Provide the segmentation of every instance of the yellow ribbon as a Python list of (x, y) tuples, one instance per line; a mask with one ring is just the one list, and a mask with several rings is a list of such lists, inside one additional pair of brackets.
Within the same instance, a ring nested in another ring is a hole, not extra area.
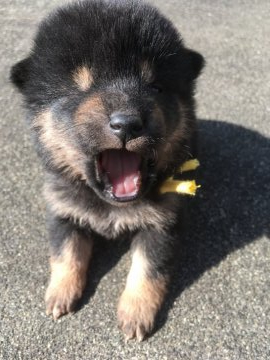
[[(200, 185), (197, 185), (195, 180), (174, 180), (173, 177), (169, 177), (168, 179), (164, 181), (160, 188), (160, 193), (162, 194), (170, 192), (175, 192), (181, 194), (187, 194), (195, 197), (197, 189), (201, 187)], [(199, 161), (197, 159), (193, 159), (187, 161), (180, 166), (178, 170), (181, 173), (194, 170), (200, 165)]]

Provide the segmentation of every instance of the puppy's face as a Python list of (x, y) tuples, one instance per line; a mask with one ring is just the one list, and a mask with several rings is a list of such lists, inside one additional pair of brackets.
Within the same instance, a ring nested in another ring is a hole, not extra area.
[[(174, 167), (189, 152), (184, 146), (192, 135), (194, 118), (192, 97), (194, 80), (200, 72), (203, 61), (199, 54), (184, 48), (173, 28), (161, 31), (159, 23), (157, 29), (161, 40), (166, 41), (171, 45), (160, 45), (157, 40), (153, 46), (155, 32), (150, 28), (148, 34), (131, 21), (128, 25), (124, 22), (114, 29), (114, 34), (106, 34), (97, 41), (91, 40), (96, 45), (88, 49), (83, 42), (80, 50), (77, 42), (85, 36), (93, 36), (90, 28), (81, 26), (81, 37), (66, 33), (67, 25), (61, 29), (62, 33), (52, 36), (52, 30), (45, 22), (36, 39), (36, 47), (30, 57), (13, 67), (12, 80), (24, 94), (32, 117), (32, 126), (36, 135), (39, 152), (46, 167), (74, 179), (82, 179), (103, 199), (116, 205), (136, 200), (149, 190), (158, 173)], [(54, 23), (62, 23), (59, 14), (54, 17)], [(69, 42), (56, 50), (58, 42)], [(72, 26), (77, 22), (75, 18), (70, 20)], [(164, 22), (168, 25), (167, 20), (159, 18)], [(54, 27), (51, 19), (50, 26)]]
[[(94, 68), (79, 67), (75, 72), (73, 77), (81, 91), (85, 84), (81, 77), (88, 73), (87, 78), (92, 80), (88, 90), (82, 90), (87, 93), (83, 96), (76, 107), (69, 112), (71, 116), (70, 120), (76, 137), (76, 142), (80, 147), (80, 152), (84, 154), (84, 175), (88, 184), (102, 197), (110, 201), (123, 202), (132, 201), (143, 195), (149, 188), (156, 174), (161, 143), (165, 141), (168, 128), (158, 100), (159, 96), (157, 88), (147, 81), (144, 66), (138, 62), (135, 71), (126, 75), (121, 73), (121, 68), (119, 68), (118, 77), (103, 78), (101, 74), (95, 75), (99, 71)], [(175, 114), (171, 114), (172, 121), (176, 120)]]

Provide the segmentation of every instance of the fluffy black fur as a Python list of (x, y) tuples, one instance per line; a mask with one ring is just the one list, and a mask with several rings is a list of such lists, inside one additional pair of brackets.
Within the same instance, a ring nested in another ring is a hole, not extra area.
[[(119, 324), (127, 338), (136, 337), (141, 340), (152, 329), (155, 316), (162, 303), (169, 282), (169, 265), (180, 236), (178, 229), (183, 203), (183, 197), (175, 194), (159, 194), (159, 186), (183, 162), (196, 154), (196, 128), (193, 96), (196, 79), (204, 65), (202, 55), (186, 48), (174, 26), (153, 7), (145, 3), (134, 1), (124, 1), (88, 0), (58, 9), (41, 23), (30, 55), (12, 68), (11, 79), (23, 95), (38, 151), (45, 169), (45, 195), (48, 205), (48, 222), (52, 252), (52, 274), (46, 297), (47, 311), (56, 318), (71, 310), (83, 291), (92, 242), (96, 233), (109, 239), (116, 238), (128, 233), (133, 239), (133, 264), (126, 288), (121, 298), (118, 311)], [(126, 151), (134, 153), (140, 162), (140, 180), (135, 195), (118, 198), (100, 169), (103, 159), (108, 155), (108, 160), (126, 157)], [(124, 116), (125, 121), (136, 121), (137, 132), (127, 130), (125, 141), (118, 136), (118, 131), (113, 128), (111, 119), (114, 114)], [(134, 271), (139, 268), (138, 278), (134, 277)]]

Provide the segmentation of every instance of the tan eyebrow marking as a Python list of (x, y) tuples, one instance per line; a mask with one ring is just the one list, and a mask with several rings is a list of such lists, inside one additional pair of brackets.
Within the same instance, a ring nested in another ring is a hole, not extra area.
[(141, 64), (141, 70), (142, 78), (146, 81), (150, 83), (154, 80), (154, 76), (152, 67), (151, 65), (148, 61), (144, 60)]
[(73, 78), (74, 82), (78, 85), (79, 89), (83, 91), (87, 91), (89, 89), (93, 82), (93, 75), (91, 70), (86, 66), (79, 66), (73, 73)]

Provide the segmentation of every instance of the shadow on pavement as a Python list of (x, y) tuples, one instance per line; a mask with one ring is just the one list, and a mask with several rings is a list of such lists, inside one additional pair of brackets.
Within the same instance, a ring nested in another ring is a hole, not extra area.
[[(269, 222), (270, 206), (270, 140), (256, 132), (243, 127), (220, 121), (203, 120), (199, 121), (200, 142), (200, 157), (201, 166), (198, 172), (198, 181), (202, 186), (198, 195), (190, 200), (189, 220), (188, 233), (180, 239), (182, 243), (182, 248), (170, 293), (158, 319), (156, 331), (166, 322), (168, 312), (172, 306), (175, 299), (208, 269), (216, 265), (230, 253), (257, 239), (264, 234), (270, 236), (270, 226)], [(79, 306), (80, 307), (87, 303), (94, 292), (101, 278), (114, 266), (129, 247), (129, 242), (124, 241), (105, 243), (101, 241), (96, 250), (97, 253), (90, 268), (91, 276), (84, 296)]]
[(173, 283), (172, 290), (160, 315), (156, 330), (162, 326), (166, 320), (168, 312), (172, 306), (175, 299), (189, 286), (195, 281), (208, 269), (218, 264), (230, 253), (250, 243), (263, 235), (270, 236), (270, 224), (269, 220), (270, 208), (270, 140), (256, 132), (243, 127), (220, 121), (201, 120), (199, 124), (200, 136), (200, 159), (201, 165), (198, 175), (198, 181), (202, 186), (198, 195), (190, 202), (188, 231), (183, 240), (183, 254), (178, 264)]
[[(83, 296), (76, 306), (76, 311), (78, 311), (89, 302), (90, 297), (93, 296), (101, 279), (114, 267), (125, 253), (129, 250), (130, 246), (130, 239), (121, 238), (121, 240), (111, 240), (113, 241), (104, 240), (102, 237), (98, 238), (96, 236), (96, 240), (94, 248), (94, 252), (92, 260), (90, 263), (89, 271), (88, 272), (89, 274), (85, 290)], [(128, 269), (126, 269), (126, 276), (128, 273)]]

